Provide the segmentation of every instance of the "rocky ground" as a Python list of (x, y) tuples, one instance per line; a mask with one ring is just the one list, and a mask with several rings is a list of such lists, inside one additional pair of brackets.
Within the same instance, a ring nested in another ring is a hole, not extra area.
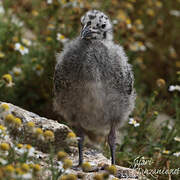
[[(22, 127), (19, 129), (13, 130), (6, 139), (9, 144), (13, 144), (14, 139), (20, 143), (27, 144), (32, 144), (36, 149), (36, 154), (35, 158), (40, 162), (38, 163), (45, 167), (49, 167), (48, 161), (49, 153), (49, 145), (46, 141), (35, 139), (34, 138), (26, 126), (27, 122), (34, 122), (36, 126), (41, 128), (44, 130), (51, 130), (54, 134), (54, 140), (51, 144), (55, 151), (63, 150), (67, 150), (69, 157), (73, 162), (74, 165), (76, 165), (78, 161), (78, 152), (77, 148), (76, 143), (71, 143), (66, 140), (67, 134), (73, 131), (69, 127), (54, 120), (53, 120), (38, 116), (38, 115), (11, 104), (7, 103), (9, 105), (11, 113), (22, 120)], [(110, 165), (110, 160), (105, 157), (102, 153), (97, 150), (93, 148), (85, 147), (84, 151), (84, 155), (85, 161), (90, 162), (93, 167), (98, 167), (99, 171), (95, 172), (84, 172), (80, 168), (75, 170), (71, 169), (70, 168), (69, 172), (77, 175), (80, 179), (91, 180), (96, 173), (102, 173), (105, 171), (100, 169), (106, 165)], [(130, 180), (139, 179), (147, 179), (144, 177), (140, 177), (136, 171), (128, 168), (117, 166), (118, 173), (114, 176), (119, 179), (126, 179)], [(39, 179), (46, 179), (51, 176), (50, 171), (47, 170)], [(4, 118), (0, 117), (0, 123), (1, 125)], [(114, 177), (113, 175), (108, 179), (113, 179)], [(0, 106), (2, 103), (0, 101)]]

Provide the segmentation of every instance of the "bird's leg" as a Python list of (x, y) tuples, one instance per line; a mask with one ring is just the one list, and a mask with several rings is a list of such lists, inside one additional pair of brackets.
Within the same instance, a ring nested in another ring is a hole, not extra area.
[(83, 149), (84, 135), (81, 129), (79, 128), (80, 129), (76, 129), (76, 134), (78, 138), (78, 146), (79, 160), (78, 165), (73, 166), (72, 169), (76, 170), (80, 170), (81, 168), (82, 163), (83, 165)]
[(80, 127), (79, 129), (77, 129), (78, 142), (78, 146), (79, 158), (79, 162), (78, 166), (81, 166), (83, 162), (83, 148), (84, 138), (84, 134), (82, 130), (81, 129)]
[(108, 143), (110, 148), (111, 156), (111, 162), (113, 166), (115, 163), (115, 152), (116, 146), (115, 148), (116, 144), (115, 146), (116, 136), (116, 130), (114, 122), (111, 126), (111, 127), (108, 137)]
[(83, 162), (83, 145), (84, 139), (84, 135), (80, 136), (79, 135), (78, 143), (79, 157), (79, 164), (77, 165), (81, 166)]

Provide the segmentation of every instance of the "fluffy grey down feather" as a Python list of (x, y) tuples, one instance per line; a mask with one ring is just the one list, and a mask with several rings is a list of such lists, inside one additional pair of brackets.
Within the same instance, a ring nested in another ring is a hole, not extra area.
[(103, 13), (97, 10), (88, 11), (81, 19), (82, 27), (81, 35), (74, 40), (65, 45), (64, 49), (61, 53), (57, 55), (57, 62), (54, 75), (54, 82), (55, 100), (54, 102), (56, 111), (64, 117), (69, 124), (84, 131), (88, 135), (92, 134), (97, 135), (107, 135), (112, 127), (111, 135), (114, 140), (113, 129), (122, 126), (127, 120), (134, 107), (134, 104), (136, 95), (133, 87), (134, 83), (134, 78), (131, 66), (128, 62), (128, 60), (122, 47), (113, 42), (112, 25), (108, 17)]
[(120, 127), (128, 118), (134, 107), (135, 95), (135, 91), (133, 88), (134, 79), (131, 67), (127, 62), (127, 58), (121, 46), (116, 45), (111, 41), (92, 40), (87, 41), (78, 37), (78, 38), (66, 45), (63, 52), (57, 56), (58, 61), (55, 70), (54, 79), (55, 97), (55, 107), (58, 113), (60, 113), (71, 125), (84, 128), (84, 130), (91, 131), (96, 134), (107, 134), (112, 122), (116, 124), (116, 127)]

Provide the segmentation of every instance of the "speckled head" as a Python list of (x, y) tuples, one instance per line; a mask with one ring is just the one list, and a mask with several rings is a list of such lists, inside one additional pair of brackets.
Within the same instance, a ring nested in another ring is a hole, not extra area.
[(84, 39), (92, 39), (107, 40), (111, 40), (113, 39), (112, 30), (113, 29), (109, 17), (102, 12), (97, 10), (89, 10), (85, 15), (81, 17), (82, 30), (81, 31), (81, 38)]

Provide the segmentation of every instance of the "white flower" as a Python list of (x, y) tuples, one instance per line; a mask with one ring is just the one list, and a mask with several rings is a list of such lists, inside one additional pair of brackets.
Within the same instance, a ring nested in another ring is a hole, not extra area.
[(53, 0), (47, 0), (47, 4), (52, 4), (53, 2)]
[(163, 150), (162, 153), (165, 154), (170, 154), (170, 151), (168, 150)]
[(17, 76), (21, 74), (22, 73), (22, 69), (19, 67), (13, 67), (12, 71), (14, 75), (15, 74)]
[(66, 41), (69, 39), (65, 38), (65, 36), (60, 33), (57, 33), (57, 40), (63, 43), (68, 42)]
[(16, 43), (15, 46), (15, 50), (19, 51), (22, 55), (27, 54), (28, 54), (29, 51), (28, 48), (27, 48), (19, 43)]
[(130, 45), (130, 50), (135, 51), (145, 51), (146, 49), (146, 47), (142, 42), (138, 41), (136, 42), (135, 42), (131, 44)]
[(130, 29), (132, 28), (132, 25), (131, 24), (127, 24), (127, 28)]
[(138, 24), (137, 27), (137, 29), (141, 30), (144, 29), (144, 25), (142, 24)]
[(149, 48), (153, 48), (153, 44), (150, 42), (146, 42), (145, 45)]
[(0, 104), (0, 119), (4, 119), (6, 115), (10, 114), (11, 112), (9, 105), (5, 103), (1, 103), (3, 104)]
[(169, 90), (170, 92), (175, 91), (175, 90), (180, 91), (180, 86), (178, 85), (171, 85), (170, 87), (169, 85)]
[(21, 148), (15, 147), (14, 150), (15, 150), (17, 154), (22, 155), (27, 151), (23, 148)]
[[(35, 148), (33, 147), (28, 148), (24, 146), (21, 148), (16, 147), (14, 148), (17, 154), (22, 155), (26, 153), (27, 153), (27, 156), (30, 157), (34, 156), (35, 154)], [(26, 146), (28, 146), (27, 144)]]
[(111, 22), (114, 24), (118, 24), (118, 20), (115, 19)]
[(175, 156), (178, 157), (180, 156), (180, 152), (177, 152), (172, 154)]
[(31, 173), (27, 173), (22, 175), (21, 174), (21, 178), (26, 179), (32, 179), (32, 174)]
[(135, 121), (134, 118), (130, 118), (128, 123), (134, 125), (134, 127), (136, 127), (140, 126), (140, 123), (137, 123), (136, 119)]
[(180, 142), (180, 137), (176, 137), (178, 136), (174, 137), (174, 140)]
[(171, 13), (169, 14), (177, 17), (180, 17), (180, 11), (176, 10), (172, 10), (168, 13)]
[(4, 10), (3, 6), (0, 5), (0, 14), (4, 14), (5, 10)]
[(24, 43), (27, 47), (28, 46), (32, 45), (32, 42), (29, 40), (25, 38), (22, 38), (23, 45)]
[(18, 19), (14, 14), (12, 17), (12, 23), (16, 24), (17, 26), (21, 27), (25, 24), (23, 22)]
[(8, 161), (1, 158), (0, 157), (0, 162), (2, 165), (6, 165), (8, 162)]
[(60, 161), (58, 161), (57, 164), (58, 164), (57, 167), (61, 172), (64, 172), (65, 170), (63, 167), (63, 163)]

